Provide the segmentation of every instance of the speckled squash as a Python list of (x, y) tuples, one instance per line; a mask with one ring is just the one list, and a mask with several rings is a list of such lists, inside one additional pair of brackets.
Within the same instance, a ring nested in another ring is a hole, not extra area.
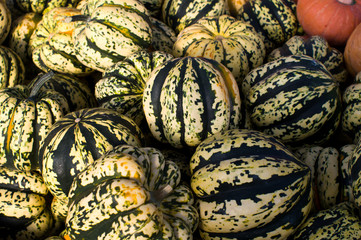
[(361, 72), (359, 72), (354, 79), (353, 83), (348, 86), (343, 93), (343, 97), (342, 99), (344, 104), (344, 108), (342, 114), (342, 130), (352, 138), (354, 143), (358, 143), (361, 138)]
[(6, 168), (0, 167), (0, 224), (1, 239), (14, 240), (35, 240), (42, 239), (55, 230), (56, 223), (48, 207), (46, 199), (47, 198), (48, 190), (40, 173), (35, 171), (27, 172), (16, 170), (11, 170)]
[(160, 51), (155, 51), (151, 52), (144, 50), (142, 50), (131, 55), (124, 60), (119, 62), (104, 71), (102, 77), (95, 85), (95, 96), (100, 106), (116, 110), (121, 113), (133, 119), (136, 123), (140, 124), (144, 118), (142, 99), (143, 101), (143, 92), (147, 81), (152, 71), (165, 62), (173, 58), (173, 55)]
[(238, 127), (241, 117), (241, 102), (238, 86), (231, 72), (223, 65), (214, 60), (210, 59), (193, 57), (183, 57), (181, 58), (175, 58), (164, 63), (153, 71), (146, 84), (143, 95), (143, 106), (146, 119), (152, 134), (158, 141), (167, 143), (177, 148), (197, 146), (201, 141), (213, 134), (220, 131)]
[(126, 145), (116, 147), (88, 166), (76, 176), (71, 186), (69, 194), (69, 211), (66, 221), (66, 232), (69, 239), (160, 239), (172, 239), (176, 240), (187, 239), (192, 239), (192, 235), (198, 224), (198, 216), (197, 209), (193, 206), (194, 198), (191, 189), (186, 185), (180, 184), (181, 174), (176, 164), (165, 158), (159, 150), (150, 147), (142, 148)]
[(248, 0), (239, 10), (236, 17), (251, 24), (261, 36), (263, 40), (268, 53), (285, 43), (289, 39), (302, 31), (300, 29), (296, 14), (296, 3), (292, 0), (270, 0), (266, 1), (260, 0)]
[(23, 62), (19, 55), (16, 52), (9, 48), (5, 46), (0, 46), (0, 89), (2, 89), (8, 87), (13, 87), (16, 85), (25, 83), (25, 67)]
[(157, 51), (163, 51), (167, 53), (172, 54), (172, 49), (177, 37), (175, 31), (163, 22), (154, 17), (150, 17), (150, 18), (152, 25), (152, 48)]
[(324, 143), (332, 137), (338, 127), (341, 117), (341, 93), (338, 84), (329, 71), (318, 61), (308, 56), (302, 55), (290, 55), (265, 64), (252, 70), (245, 78), (242, 83), (242, 89), (248, 115), (253, 128), (273, 136), (290, 145), (295, 145), (304, 143), (311, 144), (319, 144)]
[(45, 14), (51, 10), (58, 7), (75, 7), (78, 3), (81, 0), (45, 0), (41, 1), (33, 0), (6, 0), (12, 3), (10, 3), (11, 8), (13, 8), (19, 10), (26, 13), (29, 12), (34, 12), (42, 15)]
[(307, 217), (312, 207), (312, 193), (310, 169), (293, 155), (286, 146), (274, 138), (258, 131), (246, 129), (234, 129), (215, 134), (199, 144), (190, 160), (191, 180), (191, 187), (197, 197), (200, 217), (199, 229), (202, 240), (219, 239), (227, 240), (234, 239), (287, 239)]
[(336, 240), (343, 239), (356, 240), (360, 239), (361, 233), (361, 220), (357, 210), (353, 204), (349, 202), (343, 202), (333, 207), (319, 212), (307, 219), (307, 221), (302, 225), (300, 227), (292, 238), (292, 239), (296, 240), (307, 239), (321, 239)]
[(12, 19), (13, 21), (11, 13), (7, 6), (6, 1), (7, 0), (1, 0), (0, 3), (0, 44), (4, 44), (3, 43), (7, 37), (10, 31), (11, 27)]
[(266, 54), (265, 46), (261, 37), (250, 24), (246, 23), (228, 15), (221, 15), (223, 16), (203, 17), (195, 23), (185, 28), (177, 35), (177, 39), (173, 47), (173, 55), (176, 57), (190, 56), (195, 57), (203, 57), (213, 59), (221, 63), (230, 70), (238, 83), (242, 80), (251, 69), (258, 67), (262, 64)]
[(34, 64), (43, 71), (53, 70), (62, 73), (76, 75), (87, 75), (94, 70), (82, 64), (76, 57), (77, 53), (74, 47), (73, 39), (72, 38), (76, 22), (69, 22), (69, 17), (80, 14), (80, 10), (75, 8), (65, 7), (60, 8), (55, 8), (43, 15), (42, 19), (38, 24), (31, 37), (29, 42), (30, 50)]
[(226, 13), (226, 2), (223, 0), (207, 0), (203, 1), (187, 0), (164, 0), (162, 6), (162, 10), (161, 17), (162, 21), (174, 30), (177, 35), (181, 31), (186, 27), (196, 22), (203, 17), (208, 16), (220, 16)]
[(62, 94), (52, 89), (38, 90), (43, 81), (51, 77), (47, 74), (38, 80), (36, 87), (35, 85), (31, 90), (28, 86), (22, 85), (18, 85), (14, 87), (1, 89), (0, 92), (0, 130), (1, 134), (0, 147), (0, 165), (12, 169), (17, 169), (23, 171), (27, 171), (39, 169), (38, 158), (38, 151), (40, 143), (45, 137), (53, 123), (70, 111), (66, 98)]
[(327, 41), (323, 37), (319, 36), (309, 36), (311, 37), (297, 35), (289, 39), (285, 44), (280, 47), (273, 50), (267, 57), (267, 61), (272, 61), (277, 59), (281, 57), (292, 55), (307, 55), (314, 58), (322, 63), (330, 72), (338, 82), (343, 83), (348, 79), (348, 75), (343, 58), (343, 53), (339, 50), (335, 48), (330, 46)]
[(90, 0), (81, 7), (81, 15), (77, 17), (73, 17), (74, 20), (79, 19), (83, 21), (78, 21), (73, 36), (74, 45), (77, 52), (77, 58), (85, 65), (91, 68), (102, 72), (107, 68), (122, 60), (126, 57), (140, 50), (149, 48), (152, 43), (152, 32), (151, 23), (148, 11), (143, 4), (136, 0)]
[(129, 118), (113, 110), (102, 108), (88, 108), (77, 111), (74, 111), (64, 116), (53, 125), (41, 145), (39, 151), (39, 161), (40, 167), (44, 180), (53, 196), (63, 203), (67, 204), (69, 190), (72, 182), (76, 175), (88, 165), (98, 159), (106, 152), (118, 145), (125, 144), (140, 146), (144, 144), (143, 134), (138, 126)]

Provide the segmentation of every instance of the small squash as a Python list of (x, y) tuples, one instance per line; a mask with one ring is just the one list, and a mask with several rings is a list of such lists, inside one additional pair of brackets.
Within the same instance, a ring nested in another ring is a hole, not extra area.
[(13, 87), (20, 84), (25, 84), (25, 74), (26, 72), (24, 64), (22, 60), (18, 54), (16, 52), (9, 48), (4, 46), (0, 46), (0, 89), (2, 89), (8, 87)]
[(344, 50), (344, 59), (347, 69), (350, 73), (353, 77), (354, 76), (359, 72), (361, 72), (361, 22), (354, 30), (348, 39)]

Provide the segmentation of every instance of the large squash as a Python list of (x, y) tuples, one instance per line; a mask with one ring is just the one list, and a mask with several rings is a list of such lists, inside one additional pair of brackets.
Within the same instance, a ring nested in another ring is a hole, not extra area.
[(312, 207), (312, 193), (310, 169), (293, 155), (283, 144), (274, 138), (254, 130), (240, 129), (234, 129), (215, 134), (199, 144), (190, 161), (191, 179), (191, 187), (198, 199), (198, 206), (200, 217), (199, 229), (202, 239), (206, 240), (215, 239), (287, 239), (306, 219)]
[(198, 145), (203, 140), (213, 134), (220, 131), (238, 127), (240, 123), (241, 115), (241, 104), (240, 95), (237, 84), (231, 72), (223, 65), (211, 59), (192, 57), (173, 58), (164, 63), (154, 70), (151, 75), (146, 84), (143, 95), (143, 106), (146, 119), (152, 134), (157, 140), (171, 145), (178, 148), (189, 146), (193, 147)]
[(154, 148), (142, 148), (126, 145), (122, 145), (105, 154), (87, 167), (77, 175), (71, 186), (69, 194), (69, 212), (66, 219), (66, 237), (70, 239), (154, 239), (161, 240), (172, 239), (176, 240), (191, 239), (198, 224), (198, 216), (197, 209), (193, 206), (194, 198), (190, 188), (186, 185), (180, 183), (181, 176), (178, 168), (174, 162), (164, 158), (160, 151)]

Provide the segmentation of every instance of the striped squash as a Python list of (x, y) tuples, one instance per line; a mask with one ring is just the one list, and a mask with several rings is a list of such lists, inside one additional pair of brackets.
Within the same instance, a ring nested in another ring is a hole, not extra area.
[(175, 31), (167, 25), (162, 21), (154, 17), (150, 17), (150, 18), (152, 25), (152, 48), (156, 51), (162, 51), (167, 53), (172, 54), (172, 49), (177, 37)]
[(52, 76), (45, 74), (40, 78), (35, 87), (31, 89), (27, 86), (23, 85), (18, 85), (14, 87), (1, 89), (0, 92), (0, 130), (1, 134), (0, 147), (0, 165), (12, 169), (17, 169), (23, 171), (27, 171), (39, 169), (38, 158), (38, 151), (40, 143), (45, 137), (53, 123), (70, 111), (67, 100), (62, 94), (52, 89), (48, 89), (44, 91), (39, 89), (42, 83)]
[(161, 20), (174, 30), (178, 34), (186, 27), (196, 22), (203, 17), (208, 16), (220, 16), (226, 13), (226, 5), (224, 0), (206, 0), (202, 1), (192, 0), (163, 0), (161, 16)]
[(293, 240), (314, 239), (341, 240), (340, 239), (356, 240), (360, 239), (361, 233), (361, 220), (358, 211), (352, 203), (348, 202), (343, 202), (331, 208), (323, 210), (310, 217), (297, 231), (292, 238)]
[(330, 46), (328, 42), (323, 37), (319, 36), (312, 36), (308, 37), (304, 36), (297, 36), (292, 37), (280, 47), (275, 49), (268, 55), (267, 60), (269, 62), (277, 59), (281, 57), (292, 55), (307, 55), (321, 62), (325, 66), (338, 82), (342, 83), (346, 82), (348, 77), (348, 73), (345, 67), (343, 57), (343, 53), (339, 50), (335, 48)]
[(176, 240), (187, 239), (192, 239), (192, 235), (197, 227), (198, 221), (197, 209), (193, 206), (194, 200), (190, 187), (180, 183), (181, 174), (175, 163), (165, 158), (159, 150), (150, 147), (142, 148), (126, 145), (116, 147), (88, 166), (75, 177), (69, 192), (69, 213), (66, 220), (66, 232), (68, 239), (172, 239)]
[(173, 55), (160, 51), (156, 51), (150, 52), (146, 50), (141, 50), (131, 55), (124, 60), (118, 62), (103, 72), (102, 77), (95, 85), (95, 96), (101, 107), (113, 109), (133, 119), (136, 123), (140, 124), (144, 120), (143, 105), (142, 101), (145, 85), (152, 71), (165, 62), (173, 58)]
[(76, 28), (73, 35), (73, 40), (77, 55), (78, 60), (88, 67), (102, 72), (107, 68), (122, 60), (126, 57), (140, 50), (149, 48), (152, 43), (152, 32), (151, 23), (148, 11), (143, 4), (135, 0), (89, 0), (81, 7), (81, 14), (77, 17), (73, 17), (73, 20), (82, 19), (81, 21), (77, 21)]
[(7, 5), (5, 0), (1, 0), (3, 1), (0, 1), (0, 44), (3, 44), (9, 33), (11, 28), (11, 24), (13, 20), (12, 17), (11, 13)]
[(274, 49), (284, 44), (289, 39), (302, 31), (297, 19), (296, 12), (296, 4), (294, 0), (270, 0), (266, 1), (260, 0), (249, 0), (240, 8), (236, 16), (240, 20), (242, 20), (251, 24), (261, 36), (264, 42), (268, 54)]
[(24, 84), (25, 82), (25, 67), (23, 62), (19, 55), (16, 52), (9, 48), (4, 46), (0, 46), (0, 89), (6, 88), (9, 87), (13, 87), (20, 84)]
[(29, 12), (34, 12), (42, 15), (45, 14), (54, 8), (61, 7), (76, 7), (76, 6), (80, 0), (45, 0), (41, 1), (35, 0), (11, 0), (11, 9), (17, 10), (21, 10), (21, 11), (26, 13)]
[(44, 180), (53, 196), (63, 203), (67, 203), (70, 186), (75, 176), (88, 165), (97, 159), (117, 145), (126, 144), (137, 146), (142, 146), (144, 141), (143, 135), (139, 127), (130, 119), (113, 110), (102, 108), (87, 108), (69, 113), (58, 120), (52, 126), (39, 149), (39, 163)]
[(223, 16), (203, 17), (195, 23), (183, 29), (178, 35), (173, 47), (173, 55), (176, 57), (190, 56), (195, 57), (203, 57), (213, 59), (225, 65), (232, 73), (239, 84), (249, 71), (256, 67), (258, 67), (262, 64), (266, 54), (265, 46), (261, 37), (250, 24), (244, 22), (236, 19), (228, 15), (221, 15)]
[(245, 78), (242, 83), (242, 89), (249, 118), (252, 124), (252, 128), (273, 136), (288, 144), (295, 145), (304, 143), (311, 144), (320, 144), (325, 142), (330, 139), (335, 132), (339, 124), (341, 116), (341, 94), (337, 83), (327, 69), (318, 61), (308, 56), (302, 55), (290, 55), (265, 64), (252, 70)]
[(17, 239), (36, 240), (45, 238), (51, 233), (56, 231), (56, 223), (47, 205), (47, 198), (48, 190), (40, 173), (35, 171), (26, 172), (17, 170), (11, 170), (6, 168), (0, 167), (0, 225), (1, 239)]
[(343, 93), (343, 97), (342, 99), (344, 104), (344, 108), (342, 114), (342, 118), (341, 122), (342, 130), (352, 138), (354, 143), (356, 144), (360, 141), (361, 137), (361, 71), (355, 77), (353, 83), (347, 86), (347, 87)]
[(188, 146), (193, 147), (198, 145), (202, 140), (215, 133), (220, 131), (238, 127), (241, 117), (241, 103), (239, 90), (236, 82), (230, 71), (223, 65), (211, 59), (192, 57), (173, 58), (162, 64), (152, 72), (146, 84), (143, 95), (143, 106), (146, 119), (152, 135), (160, 142), (168, 143), (174, 147), (179, 148)]
[(68, 22), (69, 17), (80, 14), (80, 10), (75, 8), (65, 7), (60, 8), (55, 8), (43, 15), (42, 20), (37, 24), (36, 28), (31, 36), (29, 43), (33, 61), (37, 67), (43, 71), (53, 70), (62, 73), (77, 75), (87, 75), (94, 70), (82, 64), (76, 57), (77, 53), (73, 41), (72, 37), (75, 27), (76, 22)]
[(293, 155), (291, 151), (283, 144), (274, 138), (258, 131), (246, 129), (234, 129), (215, 134), (199, 144), (190, 160), (191, 179), (190, 184), (198, 200), (198, 206), (200, 217), (199, 228), (202, 239), (220, 239), (224, 240), (237, 239), (287, 239), (307, 217), (312, 207), (312, 194), (310, 169)]

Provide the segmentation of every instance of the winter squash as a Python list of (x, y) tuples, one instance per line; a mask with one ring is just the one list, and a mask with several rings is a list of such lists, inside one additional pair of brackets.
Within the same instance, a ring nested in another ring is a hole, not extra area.
[(160, 142), (167, 143), (176, 148), (189, 147), (197, 146), (202, 140), (215, 133), (220, 131), (238, 127), (241, 119), (241, 104), (240, 95), (237, 84), (232, 74), (225, 66), (214, 60), (210, 59), (195, 57), (183, 57), (172, 59), (162, 64), (152, 72), (146, 84), (143, 94), (143, 107), (146, 119), (150, 130), (153, 136)]
[(333, 46), (343, 47), (351, 34), (356, 27), (361, 21), (361, 0), (299, 0), (297, 3), (297, 16), (299, 21), (305, 32), (309, 35), (318, 35), (322, 36)]
[(95, 85), (95, 96), (101, 107), (113, 109), (133, 119), (136, 123), (140, 124), (144, 120), (143, 107), (143, 92), (147, 81), (152, 71), (165, 62), (173, 58), (173, 55), (160, 51), (156, 51), (150, 52), (146, 50), (141, 50), (131, 55), (124, 60), (119, 62), (108, 68), (103, 72), (102, 77)]
[(67, 204), (69, 190), (72, 182), (76, 175), (88, 165), (100, 157), (106, 152), (118, 145), (125, 144), (140, 146), (144, 144), (143, 134), (138, 126), (129, 118), (113, 110), (102, 108), (87, 108), (69, 113), (58, 120), (54, 123), (42, 143), (39, 150), (39, 164), (45, 182), (53, 196), (62, 203)]
[(264, 42), (268, 54), (270, 52), (275, 48), (279, 47), (292, 37), (301, 32), (296, 15), (296, 3), (292, 0), (272, 0), (268, 1), (256, 0), (249, 0), (240, 8), (237, 14), (238, 19), (250, 23), (261, 36)]
[(19, 55), (16, 52), (9, 48), (4, 46), (0, 46), (0, 89), (2, 89), (8, 87), (13, 87), (16, 85), (25, 83), (25, 67), (23, 62)]
[(299, 145), (304, 143), (311, 144), (321, 144), (330, 139), (338, 127), (341, 117), (341, 92), (338, 84), (334, 79), (330, 72), (318, 61), (306, 55), (291, 55), (289, 56), (280, 58), (252, 70), (244, 79), (242, 83), (242, 90), (248, 115), (253, 128), (273, 136), (290, 145)]
[(265, 57), (266, 53), (265, 47), (262, 39), (251, 25), (242, 21), (236, 19), (228, 15), (221, 15), (223, 16), (203, 17), (195, 23), (183, 29), (178, 35), (173, 47), (173, 55), (176, 57), (190, 56), (195, 57), (203, 57), (213, 59), (221, 63), (230, 70), (238, 83), (243, 79), (250, 70), (261, 65)]
[(312, 194), (310, 169), (293, 155), (286, 146), (276, 139), (259, 131), (244, 129), (233, 129), (214, 134), (199, 144), (190, 160), (191, 180), (191, 187), (196, 196), (200, 219), (199, 228), (202, 239), (287, 239), (307, 217), (312, 207)]
[(346, 45), (344, 51), (344, 56), (345, 62), (347, 69), (351, 74), (353, 76), (354, 76), (359, 72), (361, 72), (361, 62), (360, 58), (361, 54), (361, 36), (361, 22), (354, 30), (351, 34), (346, 43)]
[(30, 39), (30, 50), (34, 64), (43, 71), (53, 70), (62, 73), (77, 75), (87, 75), (94, 70), (82, 64), (76, 57), (77, 53), (74, 47), (72, 36), (75, 26), (75, 22), (67, 22), (67, 19), (72, 16), (81, 14), (79, 9), (67, 7), (69, 8), (62, 7), (64, 8), (55, 8), (43, 15), (42, 20), (37, 25)]
[(325, 66), (339, 83), (345, 83), (348, 79), (348, 73), (345, 67), (344, 57), (342, 52), (336, 48), (330, 46), (324, 37), (316, 35), (314, 36), (300, 36), (296, 35), (289, 39), (285, 44), (280, 47), (273, 50), (267, 57), (267, 61), (272, 61), (277, 59), (281, 57), (292, 55), (306, 55), (316, 59), (325, 65)]
[(143, 49), (148, 49), (152, 43), (152, 32), (151, 23), (148, 11), (143, 4), (136, 0), (90, 0), (81, 7), (81, 15), (72, 17), (73, 21), (77, 21), (76, 27), (73, 34), (73, 40), (78, 60), (88, 67), (102, 72), (107, 68), (122, 60), (126, 57), (134, 53)]
[(14, 9), (19, 10), (26, 13), (30, 12), (34, 12), (42, 15), (48, 12), (54, 8), (61, 7), (76, 7), (76, 6), (80, 0), (65, 0), (61, 1), (57, 0), (45, 0), (40, 2), (35, 0), (11, 0), (11, 9)]
[(167, 25), (162, 21), (154, 17), (150, 17), (150, 18), (152, 25), (152, 48), (156, 51), (162, 51), (167, 53), (172, 54), (172, 50), (174, 43), (176, 40), (176, 34), (174, 30)]
[(223, 0), (208, 0), (204, 1), (186, 0), (164, 0), (162, 5), (161, 20), (170, 27), (178, 34), (186, 27), (196, 22), (203, 17), (208, 16), (220, 16), (226, 13), (226, 2)]
[(165, 159), (159, 150), (150, 147), (142, 148), (126, 145), (116, 147), (89, 165), (75, 177), (69, 192), (69, 212), (66, 219), (66, 236), (70, 239), (85, 239), (89, 238), (96, 239), (102, 238), (117, 239), (125, 238), (134, 239), (173, 239), (177, 240), (186, 239), (192, 239), (192, 235), (197, 227), (198, 221), (197, 209), (193, 206), (194, 200), (191, 190), (187, 185), (179, 183), (181, 176), (178, 168), (173, 161)]

